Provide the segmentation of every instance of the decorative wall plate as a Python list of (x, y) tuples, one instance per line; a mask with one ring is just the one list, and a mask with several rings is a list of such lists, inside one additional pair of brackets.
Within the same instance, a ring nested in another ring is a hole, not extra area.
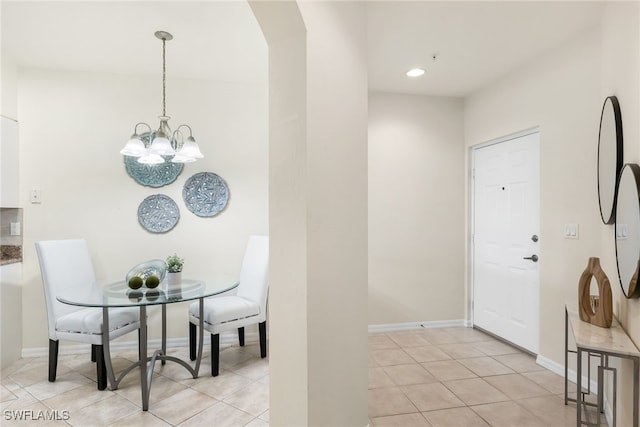
[(145, 198), (139, 206), (138, 211), (138, 220), (142, 227), (153, 233), (163, 233), (169, 231), (176, 225), (180, 218), (179, 209), (176, 203), (168, 196), (161, 194), (157, 194)]
[(220, 212), (226, 207), (229, 197), (229, 190), (225, 181), (220, 177), (214, 173), (208, 172), (201, 172), (190, 177), (186, 182), (183, 189), (183, 197), (185, 204), (189, 210), (197, 216), (206, 217), (210, 217), (214, 216)]
[[(167, 161), (162, 164), (150, 165), (138, 163), (136, 157), (128, 156), (124, 156), (124, 161), (127, 172), (135, 181), (142, 185), (157, 188), (171, 183), (175, 181), (182, 171), (184, 167), (184, 163), (174, 163)], [(173, 157), (163, 157), (167, 160)]]

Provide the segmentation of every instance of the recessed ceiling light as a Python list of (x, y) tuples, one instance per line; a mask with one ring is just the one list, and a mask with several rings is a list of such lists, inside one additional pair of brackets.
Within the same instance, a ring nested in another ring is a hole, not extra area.
[(406, 74), (409, 77), (418, 77), (422, 76), (425, 72), (425, 70), (421, 68), (414, 68), (407, 71)]

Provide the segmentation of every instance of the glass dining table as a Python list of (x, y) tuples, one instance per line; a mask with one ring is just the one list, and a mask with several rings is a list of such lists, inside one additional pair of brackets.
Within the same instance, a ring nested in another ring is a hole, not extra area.
[[(142, 409), (147, 412), (149, 405), (149, 397), (155, 363), (158, 359), (164, 365), (167, 360), (178, 363), (187, 369), (194, 379), (198, 377), (203, 350), (204, 338), (203, 320), (204, 299), (232, 290), (238, 286), (238, 281), (227, 276), (212, 277), (206, 281), (185, 279), (179, 284), (169, 285), (165, 279), (157, 288), (148, 288), (130, 289), (125, 281), (111, 282), (100, 282), (78, 288), (68, 289), (56, 296), (57, 300), (65, 304), (76, 306), (101, 308), (103, 313), (102, 332), (102, 340), (107, 377), (111, 390), (117, 390), (119, 384), (126, 375), (137, 367), (140, 368), (142, 403)], [(167, 304), (189, 301), (199, 300), (199, 330), (197, 355), (194, 366), (180, 358), (168, 355), (166, 349), (166, 308)], [(139, 360), (130, 365), (116, 376), (111, 361), (109, 337), (109, 307), (140, 307), (140, 325), (138, 345)], [(148, 356), (147, 329), (147, 307), (160, 305), (162, 309), (162, 333), (161, 348), (154, 351), (153, 356)]]

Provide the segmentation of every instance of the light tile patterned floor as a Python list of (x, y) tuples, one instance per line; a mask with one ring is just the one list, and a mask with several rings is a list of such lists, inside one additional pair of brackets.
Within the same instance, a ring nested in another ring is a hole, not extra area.
[[(575, 405), (563, 405), (563, 378), (535, 364), (534, 358), (479, 331), (467, 327), (369, 334), (369, 418), (372, 426), (472, 427), (477, 426), (575, 426)], [(60, 356), (57, 382), (47, 382), (47, 357), (22, 359), (0, 374), (0, 399), (3, 412), (0, 424), (10, 426), (170, 426), (269, 426), (269, 376), (267, 359), (260, 359), (258, 345), (248, 344), (244, 348), (233, 346), (221, 350), (221, 374), (215, 378), (210, 376), (209, 354), (205, 351), (200, 378), (194, 380), (185, 369), (171, 362), (157, 366), (153, 381), (148, 412), (141, 411), (139, 377), (135, 372), (126, 377), (116, 391), (97, 391), (95, 383), (95, 366), (86, 355)], [(57, 421), (18, 421), (7, 419), (7, 411), (21, 411), (36, 415), (41, 411), (69, 419)], [(117, 371), (137, 358), (136, 352), (121, 351), (114, 354), (113, 361)], [(169, 349), (170, 354), (187, 359), (187, 348)]]
[[(126, 376), (116, 391), (97, 391), (95, 379), (95, 364), (90, 362), (89, 354), (60, 356), (56, 382), (50, 384), (47, 379), (48, 364), (47, 357), (22, 359), (1, 373), (0, 381), (2, 416), (0, 424), (4, 426), (76, 426), (81, 427), (104, 426), (269, 426), (269, 386), (268, 359), (260, 359), (258, 344), (248, 344), (244, 347), (229, 347), (221, 349), (220, 376), (210, 377), (210, 358), (208, 352), (204, 353), (199, 378), (195, 379), (180, 365), (170, 362), (163, 366), (157, 362), (151, 388), (149, 412), (141, 411), (141, 399), (139, 371), (135, 370)], [(53, 422), (9, 420), (7, 414), (18, 414), (21, 409), (23, 416), (37, 417), (40, 411), (65, 419)], [(112, 356), (115, 369), (119, 371), (137, 359), (137, 352), (116, 352)], [(188, 348), (168, 349), (169, 354), (188, 361)]]
[[(369, 334), (369, 415), (372, 426), (493, 427), (530, 427), (545, 426), (560, 427), (576, 425), (576, 404), (564, 405), (564, 383), (562, 377), (536, 364), (533, 357), (478, 330), (466, 328), (442, 328), (413, 331)], [(570, 391), (575, 394), (575, 385), (570, 385)], [(607, 426), (603, 416), (601, 425)]]

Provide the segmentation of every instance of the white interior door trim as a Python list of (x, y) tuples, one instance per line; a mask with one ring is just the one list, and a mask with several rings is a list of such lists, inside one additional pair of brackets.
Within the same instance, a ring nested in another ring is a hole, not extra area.
[[(540, 129), (538, 125), (534, 127), (530, 128), (510, 134), (493, 139), (480, 143), (474, 145), (470, 147), (472, 154), (475, 149), (482, 148), (504, 142), (522, 137), (536, 133), (540, 133)], [(473, 159), (471, 163), (471, 167), (473, 170)], [(472, 197), (473, 199), (473, 192)]]
[[(482, 274), (485, 276), (484, 289), (487, 289), (487, 283), (494, 283), (490, 281), (486, 283), (486, 277), (492, 277), (480, 272), (487, 270), (476, 270), (481, 267), (477, 265), (478, 260), (476, 259), (478, 250), (482, 250), (476, 244), (481, 244), (475, 240), (478, 232), (477, 225), (477, 220), (476, 216), (477, 203), (480, 203), (479, 199), (477, 200), (479, 189), (477, 187), (478, 183), (475, 175), (479, 152), (477, 150), (501, 143), (519, 139), (534, 134), (538, 134), (537, 141), (533, 147), (536, 147), (536, 151), (530, 153), (535, 153), (535, 162), (538, 172), (536, 172), (531, 176), (534, 180), (529, 182), (535, 182), (535, 186), (538, 190), (534, 190), (534, 199), (531, 199), (533, 204), (531, 205), (536, 211), (533, 222), (530, 224), (535, 224), (535, 228), (539, 231), (539, 150), (540, 128), (537, 126), (511, 134), (490, 140), (470, 147), (469, 155), (471, 156), (470, 169), (470, 173), (469, 175), (471, 180), (470, 187), (470, 207), (469, 226), (470, 234), (469, 243), (470, 241), (469, 252), (470, 267), (469, 274), (469, 281), (470, 285), (468, 289), (469, 303), (467, 307), (469, 308), (469, 318), (472, 325), (476, 325), (476, 310), (481, 309), (476, 303), (477, 297), (476, 292), (478, 291), (477, 286), (477, 274)], [(533, 330), (539, 332), (539, 307), (536, 307), (537, 312), (534, 323), (525, 323), (528, 325), (535, 325)], [(539, 271), (536, 267), (537, 272), (534, 276), (537, 274), (537, 280), (531, 283), (535, 283), (539, 294)], [(501, 283), (527, 283), (525, 282), (511, 282), (508, 280)], [(537, 351), (537, 345), (531, 344), (532, 348)], [(498, 293), (497, 295), (514, 295), (512, 294), (508, 294)], [(516, 220), (516, 224), (520, 222), (513, 218), (508, 221)], [(535, 337), (535, 340), (539, 342), (539, 337)], [(485, 156), (491, 152), (485, 152)], [(486, 249), (485, 248), (483, 253), (486, 254)], [(493, 289), (493, 285), (488, 285)], [(490, 293), (482, 295), (492, 295)], [(497, 304), (497, 299), (493, 302)], [(529, 330), (529, 326), (527, 326), (526, 330)], [(523, 142), (525, 145), (530, 143)], [(534, 250), (538, 251), (539, 247)], [(529, 169), (534, 171), (537, 169)], [(502, 186), (502, 190), (506, 189)], [(514, 340), (517, 345), (519, 343)], [(521, 238), (521, 237), (518, 238), (518, 242)], [(486, 302), (485, 298), (482, 299)], [(533, 288), (529, 288), (530, 291)], [(533, 203), (536, 199), (537, 201)], [(495, 282), (497, 287), (497, 282)], [(504, 318), (509, 318), (508, 316)]]

